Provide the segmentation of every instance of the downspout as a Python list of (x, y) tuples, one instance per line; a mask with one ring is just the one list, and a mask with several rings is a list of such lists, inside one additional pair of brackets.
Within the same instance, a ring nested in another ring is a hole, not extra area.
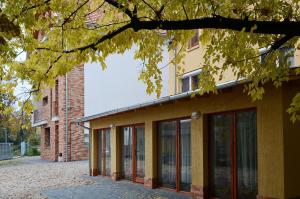
[(65, 151), (66, 156), (65, 161), (68, 162), (68, 107), (69, 109), (68, 104), (68, 78), (66, 73), (65, 78), (65, 115), (66, 119), (64, 120), (66, 120), (65, 127), (66, 125), (65, 130), (65, 134), (66, 138), (65, 149), (66, 153)]
[(89, 162), (88, 160), (89, 171), (90, 175), (92, 175), (91, 168), (91, 139), (92, 141), (91, 136), (91, 129), (90, 127), (86, 127), (86, 126), (80, 124), (80, 122), (76, 122), (76, 124), (79, 128), (80, 127), (84, 129), (87, 129), (89, 132), (89, 141), (88, 154), (89, 160), (88, 158)]

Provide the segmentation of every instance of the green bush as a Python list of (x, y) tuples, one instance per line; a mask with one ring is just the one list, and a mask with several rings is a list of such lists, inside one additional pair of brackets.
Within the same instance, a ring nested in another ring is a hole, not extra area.
[(37, 147), (30, 147), (27, 152), (26, 155), (29, 156), (39, 156), (40, 154), (40, 153)]
[(13, 156), (20, 156), (21, 154), (20, 145), (13, 145)]

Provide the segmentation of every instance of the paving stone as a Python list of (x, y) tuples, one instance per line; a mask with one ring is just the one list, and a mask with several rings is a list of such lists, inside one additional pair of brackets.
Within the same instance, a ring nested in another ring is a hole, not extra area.
[(58, 189), (50, 189), (42, 191), (43, 195), (51, 199), (58, 199), (62, 198), (69, 199), (110, 199), (114, 198), (119, 199), (170, 199), (168, 198), (175, 199), (191, 199), (192, 197), (185, 195), (160, 189), (149, 189), (145, 188), (140, 184), (136, 184), (126, 181), (118, 181), (116, 182), (106, 178), (99, 176), (95, 177), (83, 177), (86, 179), (90, 179), (96, 183), (89, 185), (81, 185), (74, 187), (70, 187)]

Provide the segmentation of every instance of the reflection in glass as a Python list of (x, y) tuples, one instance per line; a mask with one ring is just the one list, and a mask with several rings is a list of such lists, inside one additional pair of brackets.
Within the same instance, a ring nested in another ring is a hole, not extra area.
[(111, 157), (110, 138), (110, 129), (102, 129), (98, 131), (98, 171), (99, 175), (103, 175), (110, 176), (111, 161)]
[(211, 115), (209, 125), (210, 133), (209, 131), (210, 139), (210, 186), (212, 197), (222, 198), (226, 199), (231, 197), (231, 160), (230, 153), (231, 145), (230, 141), (232, 120), (232, 114), (221, 114), (219, 115)]
[(159, 160), (159, 166), (158, 171), (159, 183), (164, 187), (171, 188), (175, 189), (176, 187), (176, 121), (171, 121), (169, 122), (162, 122), (158, 123), (158, 134)]
[(189, 192), (191, 187), (191, 121), (190, 119), (188, 120), (181, 120), (180, 123), (180, 157), (181, 163), (180, 167), (181, 169), (180, 186), (180, 190)]
[(257, 187), (257, 153), (256, 130), (256, 111), (249, 111), (247, 112), (240, 112), (236, 114), (236, 125), (237, 147), (237, 173), (238, 199), (255, 199), (258, 192)]
[(103, 150), (102, 145), (102, 130), (99, 130), (98, 133), (98, 174), (101, 175), (102, 173), (102, 163), (103, 159), (102, 154)]
[(123, 178), (130, 180), (132, 179), (132, 129), (133, 131), (132, 127), (126, 127), (122, 128), (122, 134), (121, 138), (122, 148), (122, 174)]
[(136, 163), (136, 176), (140, 178), (144, 178), (145, 174), (145, 138), (144, 127), (136, 127)]
[(105, 136), (105, 146), (106, 144), (105, 149), (105, 174), (106, 176), (110, 176), (111, 168), (111, 157), (110, 140), (110, 130), (108, 129), (106, 129)]

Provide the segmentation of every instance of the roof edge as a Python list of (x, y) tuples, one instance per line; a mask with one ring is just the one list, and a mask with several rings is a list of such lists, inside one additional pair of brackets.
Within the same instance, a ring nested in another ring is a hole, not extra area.
[[(115, 109), (97, 114), (81, 118), (78, 118), (75, 122), (77, 123), (86, 122), (103, 117), (113, 115), (115, 114), (138, 109), (147, 107), (168, 102), (186, 98), (192, 95), (192, 94), (196, 94), (200, 90), (196, 89), (198, 90), (190, 91), (174, 95), (168, 96), (163, 97), (155, 100), (147, 101), (146, 102), (133, 105), (116, 109)], [(234, 80), (222, 83), (221, 83), (216, 86), (218, 90), (222, 89), (236, 86), (250, 81), (243, 79), (240, 80)]]

